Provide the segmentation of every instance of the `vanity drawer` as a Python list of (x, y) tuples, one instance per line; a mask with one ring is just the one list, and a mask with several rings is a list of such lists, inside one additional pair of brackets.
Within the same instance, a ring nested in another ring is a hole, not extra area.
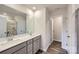
[(19, 44), (13, 47), (6, 50), (0, 53), (5, 54), (11, 54), (15, 52), (16, 51), (17, 51), (26, 45), (26, 42)]
[(38, 37), (33, 38), (34, 41), (41, 39), (41, 36), (36, 36)]
[(30, 44), (32, 44), (32, 40), (33, 39), (27, 41), (28, 46)]
[(26, 47), (24, 47), (14, 53), (12, 54), (26, 54)]

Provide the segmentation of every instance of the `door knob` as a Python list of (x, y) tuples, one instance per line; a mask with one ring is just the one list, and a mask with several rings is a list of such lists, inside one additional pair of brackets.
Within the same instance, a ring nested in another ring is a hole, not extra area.
[(66, 36), (69, 38), (71, 36)]

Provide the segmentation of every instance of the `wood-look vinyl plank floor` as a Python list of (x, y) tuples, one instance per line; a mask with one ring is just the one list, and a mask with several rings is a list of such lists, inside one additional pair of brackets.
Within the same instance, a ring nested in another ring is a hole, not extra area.
[(67, 54), (67, 51), (66, 50), (61, 48), (61, 42), (53, 41), (53, 42), (49, 47), (47, 51), (48, 54)]
[(47, 50), (47, 52), (39, 51), (38, 50), (37, 54), (68, 54), (66, 50), (61, 48), (61, 42), (53, 41), (52, 43)]

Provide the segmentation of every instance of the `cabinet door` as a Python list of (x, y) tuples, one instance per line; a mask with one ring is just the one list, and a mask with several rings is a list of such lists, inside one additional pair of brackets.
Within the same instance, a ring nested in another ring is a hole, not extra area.
[(14, 53), (15, 54), (26, 54), (26, 47), (24, 47)]
[(33, 49), (32, 48), (32, 44), (30, 44), (27, 46), (27, 50), (28, 54), (32, 54)]
[(40, 48), (40, 44), (39, 39), (38, 39), (34, 41), (33, 44), (33, 53), (36, 53)]
[(27, 50), (28, 54), (32, 54), (33, 49), (32, 48), (32, 40), (33, 39), (27, 41)]

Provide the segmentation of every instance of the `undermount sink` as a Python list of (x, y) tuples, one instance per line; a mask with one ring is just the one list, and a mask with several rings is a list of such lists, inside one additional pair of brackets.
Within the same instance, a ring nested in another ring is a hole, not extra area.
[(22, 40), (24, 38), (31, 36), (27, 34), (28, 35), (18, 35), (13, 37), (13, 40), (19, 40), (17, 39)]
[(12, 44), (14, 41), (14, 44), (17, 40), (20, 41), (18, 40), (22, 41), (20, 39), (16, 39), (16, 40), (11, 38), (11, 40), (9, 37), (9, 39), (1, 41), (0, 44), (1, 45), (7, 44), (7, 43), (11, 42)]
[[(13, 42), (19, 40), (24, 40), (22, 39), (27, 38), (31, 36), (32, 35), (27, 35), (29, 34), (25, 35), (20, 35), (9, 37), (4, 38), (0, 40), (0, 45), (6, 44), (7, 43), (13, 41)], [(5, 39), (7, 40), (4, 40)]]
[(1, 45), (2, 45), (8, 42), (6, 39), (5, 41), (1, 41), (0, 44)]
[(6, 37), (4, 41), (4, 39), (0, 40), (0, 45), (6, 44), (7, 43), (14, 40), (13, 39), (12, 37)]

